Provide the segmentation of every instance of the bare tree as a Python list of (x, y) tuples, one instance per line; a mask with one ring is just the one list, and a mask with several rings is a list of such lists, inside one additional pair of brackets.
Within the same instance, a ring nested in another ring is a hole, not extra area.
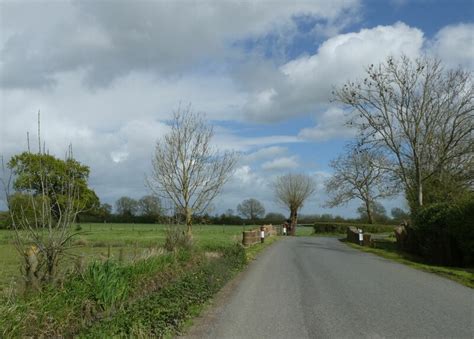
[(290, 218), (292, 226), (291, 230), (293, 236), (296, 230), (298, 212), (303, 205), (306, 199), (308, 199), (314, 192), (316, 188), (314, 180), (306, 174), (294, 174), (290, 173), (285, 175), (284, 175), (277, 178), (274, 184), (274, 191), (277, 201), (282, 205), (290, 210)]
[(350, 123), (358, 127), (364, 144), (369, 147), (381, 148), (389, 154), (394, 165), (389, 167), (404, 185), (410, 201), (416, 202), (416, 206), (423, 206), (423, 185), (431, 178), (448, 172), (464, 180), (468, 184), (472, 182), (474, 160), (473, 127), (474, 95), (472, 74), (461, 69), (444, 71), (440, 61), (424, 58), (413, 61), (406, 57), (402, 57), (396, 60), (389, 58), (378, 66), (370, 65), (367, 70), (367, 77), (363, 80), (348, 83), (334, 92), (336, 100), (353, 108), (356, 113)]
[(155, 153), (152, 162), (153, 166), (152, 174), (148, 179), (149, 186), (156, 194), (164, 199), (171, 200), (179, 212), (185, 216), (188, 234), (192, 234), (192, 214), (201, 214), (208, 208), (210, 203), (214, 199), (233, 172), (236, 162), (236, 154), (229, 152), (220, 155), (211, 145), (211, 139), (213, 135), (213, 127), (206, 124), (202, 115), (192, 112), (190, 107), (183, 110), (179, 109), (175, 112), (171, 125), (171, 131), (161, 140), (157, 142)]
[(390, 176), (389, 172), (385, 169), (388, 165), (387, 161), (380, 153), (373, 150), (360, 150), (356, 148), (352, 148), (345, 154), (340, 156), (335, 160), (331, 161), (330, 165), (334, 171), (333, 176), (325, 182), (326, 190), (330, 195), (330, 199), (325, 205), (329, 207), (333, 207), (345, 204), (354, 199), (359, 199), (363, 202), (369, 224), (374, 222), (373, 204), (378, 199), (392, 196), (397, 193), (397, 188)]
[[(85, 204), (80, 200), (81, 185), (74, 167), (68, 166), (74, 163), (71, 146), (69, 148), (64, 162), (45, 153), (44, 146), (42, 147), (40, 137), (38, 137), (40, 147), (37, 155), (29, 151), (22, 154), (25, 161), (21, 167), (23, 172), (30, 171), (26, 176), (22, 176), (9, 165), (11, 172), (8, 176), (6, 166), (2, 162), (3, 174), (2, 182), (9, 210), (10, 218), (15, 234), (14, 242), (17, 250), (24, 259), (23, 268), (27, 286), (37, 287), (40, 282), (53, 282), (57, 276), (59, 263), (71, 247), (71, 239), (77, 232), (73, 231), (71, 226), (75, 221), (78, 213), (85, 209)], [(21, 191), (12, 192), (12, 187), (21, 187)], [(60, 162), (65, 170), (55, 170)], [(50, 161), (55, 161), (56, 166), (51, 166)], [(38, 136), (40, 129), (38, 113)], [(29, 178), (19, 183), (19, 178), (24, 179)]]
[(237, 206), (237, 211), (245, 218), (249, 220), (253, 223), (254, 223), (256, 219), (261, 218), (263, 217), (265, 213), (265, 209), (261, 202), (256, 199), (252, 198), (251, 199), (247, 199)]

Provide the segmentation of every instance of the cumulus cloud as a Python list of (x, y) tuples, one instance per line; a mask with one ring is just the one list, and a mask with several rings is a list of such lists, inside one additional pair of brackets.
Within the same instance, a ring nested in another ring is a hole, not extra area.
[[(0, 153), (6, 157), (26, 149), (26, 131), (36, 131), (36, 112), (41, 108), (44, 140), (51, 153), (62, 156), (71, 142), (77, 159), (91, 167), (91, 184), (103, 201), (111, 203), (123, 194), (137, 198), (146, 193), (144, 179), (149, 170), (155, 142), (170, 129), (166, 123), (180, 103), (192, 103), (193, 109), (207, 113), (207, 117), (216, 124), (213, 145), (222, 150), (242, 151), (239, 167), (215, 205), (224, 208), (233, 208), (245, 197), (253, 196), (273, 207), (271, 183), (279, 172), (301, 165), (298, 155), (288, 153), (291, 144), (324, 141), (351, 136), (351, 132), (343, 126), (343, 112), (328, 103), (332, 86), (361, 76), (365, 65), (378, 62), (390, 55), (417, 56), (424, 52), (436, 54), (449, 64), (473, 67), (473, 24), (450, 25), (440, 30), (430, 42), (425, 39), (421, 30), (402, 23), (361, 29), (355, 32), (340, 34), (341, 30), (354, 21), (358, 13), (359, 0), (311, 1), (260, 1), (251, 3), (235, 1), (134, 1), (72, 1), (58, 2), (0, 2), (1, 27), (0, 42)], [(314, 125), (269, 132), (264, 128), (268, 123), (292, 119), (302, 115), (312, 116)], [(315, 51), (289, 58), (285, 50), (300, 38), (299, 33), (314, 38)], [(299, 27), (305, 19), (314, 24), (310, 31), (301, 32)], [(256, 133), (239, 133), (250, 126)]]
[(460, 66), (474, 69), (474, 24), (457, 24), (455, 25), (450, 25), (443, 28), (435, 35), (434, 40), (430, 43), (431, 51), (440, 58), (447, 64), (452, 67)]
[(85, 82), (92, 86), (107, 86), (115, 79), (134, 71), (152, 72), (172, 76), (191, 70), (194, 66), (207, 63), (211, 60), (218, 63), (228, 59), (240, 58), (232, 46), (241, 40), (263, 36), (281, 27), (290, 27), (282, 31), (286, 33), (297, 28), (293, 18), (300, 15), (306, 15), (325, 21), (328, 26), (355, 6), (359, 0), (339, 0), (330, 2), (322, 0), (308, 2), (278, 1), (260, 1), (252, 3), (233, 1), (206, 1), (192, 2), (174, 1), (170, 2), (152, 1), (131, 2), (127, 1), (77, 1), (57, 2), (1, 3), (3, 26), (8, 27), (2, 39), (1, 86), (11, 88), (33, 88), (53, 85), (57, 82), (56, 75), (66, 71), (85, 70)]
[(263, 87), (253, 92), (244, 107), (249, 119), (260, 121), (276, 121), (316, 111), (323, 105), (328, 104), (333, 86), (337, 86), (348, 80), (362, 75), (367, 65), (380, 62), (390, 55), (396, 56), (402, 54), (412, 57), (418, 56), (421, 52), (424, 40), (422, 31), (416, 28), (410, 27), (403, 23), (397, 23), (390, 26), (379, 26), (369, 29), (363, 29), (358, 32), (337, 35), (325, 41), (314, 55), (305, 55), (283, 65), (278, 69), (283, 80), (269, 87)]

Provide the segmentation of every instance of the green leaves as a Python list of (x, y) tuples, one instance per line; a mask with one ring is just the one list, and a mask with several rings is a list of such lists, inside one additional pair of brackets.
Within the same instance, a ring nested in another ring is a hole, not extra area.
[(73, 158), (62, 160), (48, 154), (35, 154), (28, 152), (23, 153), (13, 156), (8, 163), (8, 166), (12, 171), (15, 177), (13, 184), (14, 189), (23, 194), (44, 195), (50, 198), (52, 206), (58, 205), (63, 206), (68, 200), (66, 196), (71, 193), (71, 187), (73, 187), (74, 203), (82, 210), (99, 206), (99, 200), (95, 192), (88, 187), (87, 182), (90, 171), (88, 167), (81, 164)]

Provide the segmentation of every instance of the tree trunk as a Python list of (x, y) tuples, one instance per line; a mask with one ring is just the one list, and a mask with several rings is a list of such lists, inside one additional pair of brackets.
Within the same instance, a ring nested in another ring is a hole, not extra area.
[(190, 208), (186, 208), (185, 210), (186, 222), (187, 230), (187, 234), (190, 236), (192, 236), (192, 212)]
[(369, 224), (373, 224), (373, 219), (370, 203), (371, 202), (367, 201), (365, 202), (366, 206), (366, 210), (367, 212), (368, 222)]
[(422, 207), (423, 205), (423, 189), (421, 181), (421, 179), (418, 184), (418, 203), (419, 207)]
[(297, 216), (297, 209), (291, 209), (290, 212), (291, 230), (291, 234), (289, 235), (296, 235)]

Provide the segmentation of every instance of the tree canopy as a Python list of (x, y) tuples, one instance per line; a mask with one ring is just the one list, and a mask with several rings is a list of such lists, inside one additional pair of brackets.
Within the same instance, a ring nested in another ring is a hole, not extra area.
[(469, 187), (473, 183), (474, 151), (473, 131), (474, 91), (472, 73), (461, 69), (448, 70), (444, 68), (439, 60), (424, 57), (414, 60), (404, 56), (398, 59), (390, 57), (383, 63), (369, 66), (364, 79), (348, 82), (334, 92), (336, 100), (352, 108), (354, 112), (350, 124), (358, 128), (362, 143), (365, 147), (378, 149), (386, 153), (392, 163), (387, 167), (403, 184), (412, 209), (420, 208), (425, 200), (425, 189), (434, 182), (438, 183), (437, 190), (445, 177), (456, 178), (461, 187)]
[(252, 198), (251, 199), (247, 199), (243, 201), (237, 207), (237, 211), (245, 218), (253, 222), (257, 219), (262, 218), (265, 214), (265, 209), (261, 202), (256, 199)]
[(58, 206), (64, 205), (67, 200), (65, 195), (69, 192), (68, 185), (72, 185), (74, 189), (73, 201), (77, 210), (82, 210), (98, 208), (100, 203), (96, 193), (88, 186), (89, 168), (71, 157), (64, 160), (59, 159), (51, 155), (43, 153), (39, 153), (23, 152), (23, 153), (13, 156), (7, 164), (14, 176), (13, 187), (17, 193), (36, 196), (41, 194), (47, 196), (50, 201), (53, 213), (57, 216)]

